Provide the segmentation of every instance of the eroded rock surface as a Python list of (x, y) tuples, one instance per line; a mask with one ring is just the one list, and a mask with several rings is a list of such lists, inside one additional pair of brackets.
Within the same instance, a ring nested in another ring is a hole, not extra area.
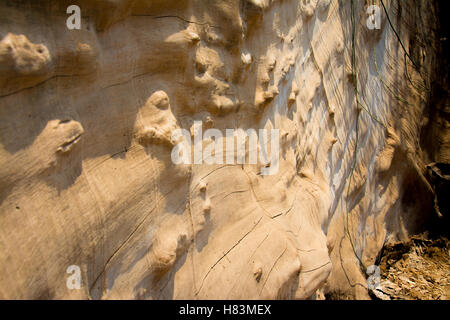
[[(383, 10), (380, 29), (366, 29), (367, 7), (365, 1), (309, 0), (189, 0), (129, 0), (77, 1), (82, 13), (81, 30), (69, 30), (66, 25), (68, 1), (2, 1), (0, 8), (0, 298), (21, 298), (94, 299), (276, 299), (304, 299), (314, 297), (317, 291), (330, 292), (342, 291), (357, 298), (368, 298), (364, 268), (372, 264), (387, 238), (401, 238), (418, 229), (432, 211), (433, 191), (426, 179), (419, 140), (427, 98), (432, 50), (413, 42), (430, 31), (434, 17), (428, 1), (384, 1), (401, 40), (412, 53), (408, 59)], [(173, 130), (184, 129), (192, 134), (195, 120), (224, 134), (226, 129), (280, 129), (280, 154), (277, 174), (261, 175), (261, 164), (174, 164), (171, 157)], [(68, 266), (81, 266), (81, 290), (69, 290), (66, 285)], [(413, 28), (419, 12), (423, 12), (423, 29)]]

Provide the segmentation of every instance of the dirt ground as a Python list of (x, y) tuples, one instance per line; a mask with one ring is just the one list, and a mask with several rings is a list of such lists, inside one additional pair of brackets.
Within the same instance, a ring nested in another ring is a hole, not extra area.
[(398, 300), (446, 300), (450, 299), (450, 241), (443, 237), (436, 239), (427, 239), (427, 235), (413, 236), (409, 241), (405, 242), (386, 245), (383, 249), (379, 265), (381, 273), (381, 277), (380, 286), (370, 292), (374, 299)]

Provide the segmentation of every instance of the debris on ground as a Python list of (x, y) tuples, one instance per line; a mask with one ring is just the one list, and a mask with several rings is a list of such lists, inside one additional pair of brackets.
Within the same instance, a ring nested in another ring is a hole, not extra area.
[(381, 280), (376, 289), (371, 292), (374, 298), (386, 300), (445, 300), (450, 299), (450, 243), (448, 239), (442, 237), (437, 239), (427, 239), (426, 235), (413, 236), (410, 241), (386, 245), (383, 249), (379, 265), (381, 273)]

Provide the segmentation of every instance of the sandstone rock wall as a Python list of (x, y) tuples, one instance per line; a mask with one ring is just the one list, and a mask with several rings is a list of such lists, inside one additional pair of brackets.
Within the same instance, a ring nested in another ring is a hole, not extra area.
[[(114, 299), (220, 299), (224, 298), (303, 299), (314, 297), (318, 291), (367, 299), (365, 268), (372, 264), (386, 239), (404, 236), (420, 228), (433, 208), (433, 193), (423, 174), (425, 168), (419, 144), (431, 78), (433, 9), (428, 1), (384, 1), (389, 17), (381, 10), (381, 29), (369, 30), (366, 25), (368, 1), (306, 0), (189, 0), (136, 0), (76, 1), (82, 12), (81, 30), (68, 30), (66, 9), (73, 1), (20, 1), (0, 2), (0, 270), (0, 298)], [(177, 129), (186, 129), (194, 136), (194, 121), (202, 121), (202, 131), (212, 127), (225, 134), (226, 129), (280, 129), (280, 154), (277, 174), (261, 175), (262, 164), (174, 164), (170, 154), (177, 142), (171, 134)], [(66, 269), (71, 265), (81, 266), (82, 283), (81, 290), (68, 290)], [(402, 45), (411, 53), (406, 58)]]

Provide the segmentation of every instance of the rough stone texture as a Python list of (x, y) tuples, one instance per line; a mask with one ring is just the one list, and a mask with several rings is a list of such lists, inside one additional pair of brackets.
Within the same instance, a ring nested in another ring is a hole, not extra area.
[[(419, 140), (428, 100), (426, 85), (430, 86), (433, 36), (430, 32), (435, 17), (428, 1), (384, 1), (392, 22), (415, 63), (420, 65), (420, 75), (407, 58), (383, 11), (380, 30), (366, 29), (366, 1), (308, 0), (190, 0), (20, 1), (0, 2), (0, 286), (0, 298), (115, 299), (219, 299), (226, 298), (303, 299), (315, 297), (318, 292), (368, 299), (365, 268), (372, 264), (386, 239), (403, 237), (421, 228), (433, 206), (433, 190), (424, 177), (425, 166)], [(279, 128), (281, 137), (279, 170), (276, 175), (260, 176), (261, 165), (176, 165), (171, 162), (172, 132), (179, 127), (192, 131), (195, 119), (224, 133), (226, 128)], [(82, 30), (66, 29), (66, 8), (75, 2), (82, 8)], [(66, 289), (66, 268), (78, 264), (83, 272), (81, 290)]]

